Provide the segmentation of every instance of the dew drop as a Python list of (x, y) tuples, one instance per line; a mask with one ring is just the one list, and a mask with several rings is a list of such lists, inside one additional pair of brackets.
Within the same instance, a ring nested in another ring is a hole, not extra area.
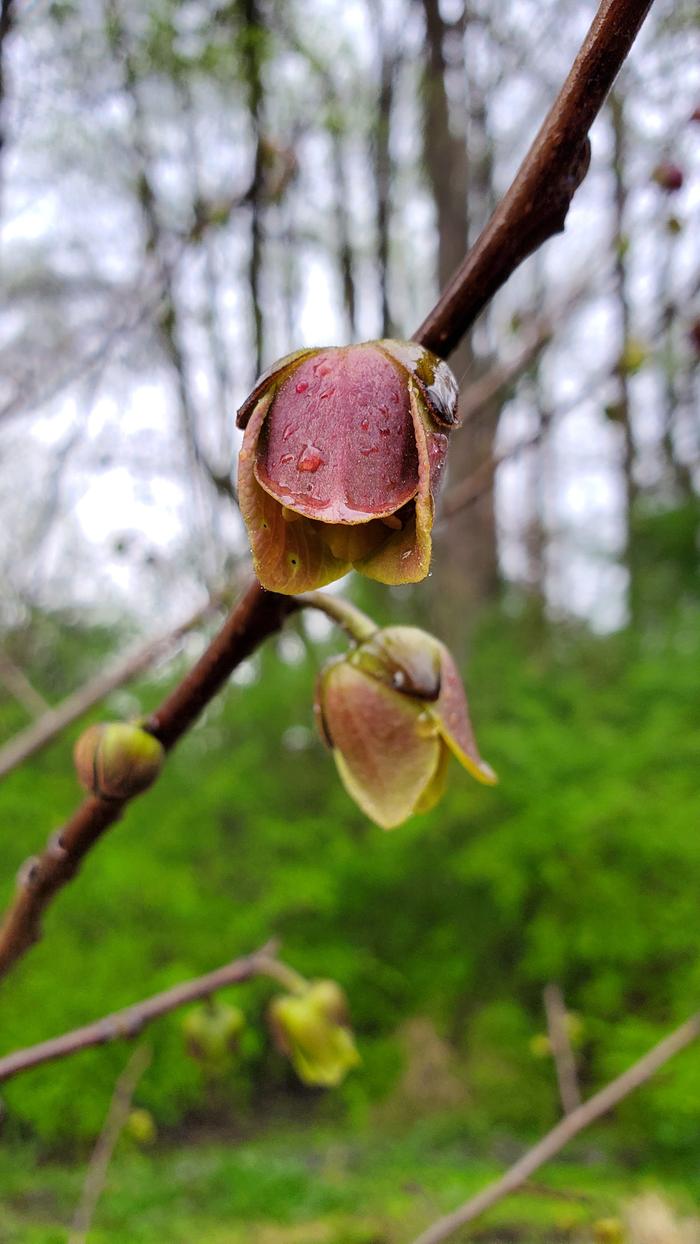
[(402, 671), (398, 670), (393, 673), (391, 681), (392, 681), (392, 686), (397, 689), (401, 689), (405, 685), (406, 677)]
[[(324, 460), (318, 448), (312, 444), (307, 444), (302, 451), (297, 460), (297, 470), (305, 472), (314, 472), (324, 465)], [(308, 486), (307, 491), (311, 491), (311, 486)]]
[(318, 367), (318, 376), (324, 377), (330, 374), (333, 368), (326, 362), (322, 362)]
[(379, 452), (379, 446), (375, 445), (372, 445), (367, 447), (360, 447), (360, 453), (364, 456), (368, 456), (374, 453)]
[(296, 385), (296, 392), (301, 394), (307, 391), (309, 387), (309, 383), (306, 381), (299, 381)]
[(280, 464), (284, 464), (288, 463), (293, 460), (294, 455), (290, 453), (285, 453), (280, 458)]
[(283, 433), (283, 440), (287, 440), (293, 435), (296, 430), (295, 426), (290, 423), (285, 426)]
[(319, 394), (319, 400), (327, 399), (333, 396), (335, 392), (335, 387), (331, 385), (331, 387)]
[(439, 724), (430, 712), (425, 711), (418, 716), (416, 726), (417, 732), (420, 737), (427, 738), (436, 737), (439, 733)]
[(369, 430), (369, 421), (367, 418), (363, 418), (360, 424), (361, 429), (365, 432)]

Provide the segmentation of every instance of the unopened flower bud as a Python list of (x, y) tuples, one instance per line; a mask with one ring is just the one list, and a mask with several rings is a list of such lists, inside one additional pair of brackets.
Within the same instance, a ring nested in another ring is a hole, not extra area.
[(653, 181), (667, 194), (672, 194), (680, 191), (684, 183), (684, 175), (683, 170), (679, 165), (672, 161), (668, 160), (663, 160), (657, 165), (652, 174)]
[(349, 794), (370, 818), (386, 830), (397, 826), (413, 814), (428, 811), (438, 802), (444, 791), (450, 753), (481, 783), (492, 784), (497, 780), (491, 768), (480, 757), (472, 729), (464, 690), (453, 657), (442, 643), (419, 628), (399, 626), (379, 630), (345, 656), (331, 661), (322, 671), (318, 683), (315, 708), (321, 735), (333, 751), (339, 774)]
[(271, 1002), (268, 1013), (271, 1031), (277, 1048), (290, 1059), (301, 1080), (309, 1086), (335, 1087), (344, 1079), (347, 1072), (359, 1064), (360, 1060), (348, 1022), (347, 1000), (341, 988), (334, 981), (324, 980), (310, 983), (304, 991), (297, 994), (279, 996)]
[(157, 1133), (155, 1122), (151, 1112), (143, 1108), (133, 1108), (129, 1113), (125, 1127), (126, 1134), (139, 1145), (147, 1146), (154, 1143)]
[(236, 1052), (246, 1022), (244, 1014), (238, 1007), (213, 1000), (189, 1011), (183, 1019), (182, 1028), (188, 1053), (203, 1064), (209, 1070), (217, 1073), (228, 1069), (232, 1055)]
[(91, 726), (79, 737), (74, 749), (74, 761), (79, 781), (86, 790), (102, 799), (121, 800), (130, 798), (146, 790), (156, 780), (166, 755), (160, 742), (140, 726), (126, 723), (104, 723)]
[(448, 434), (457, 423), (457, 383), (446, 362), (414, 343), (387, 339), (348, 347), (301, 350), (282, 359), (263, 375), (238, 414), (238, 425), (246, 429), (239, 459), (238, 490), (241, 510), (249, 535), (256, 572), (264, 588), (287, 594), (305, 592), (331, 582), (353, 568), (371, 578), (389, 584), (413, 583), (427, 576), (430, 560), (434, 503), (445, 462)]

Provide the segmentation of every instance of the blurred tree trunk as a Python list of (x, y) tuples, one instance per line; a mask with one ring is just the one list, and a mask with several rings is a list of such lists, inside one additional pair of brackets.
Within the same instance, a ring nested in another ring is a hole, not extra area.
[[(465, 43), (469, 27), (467, 8), (455, 23), (448, 25), (441, 14), (438, 0), (422, 0), (426, 26), (426, 77), (424, 95), (424, 160), (436, 207), (438, 231), (438, 280), (443, 289), (468, 248), (472, 199), (488, 199), (490, 166), (484, 159), (472, 167), (468, 158)], [(433, 612), (437, 627), (459, 656), (463, 656), (480, 606), (494, 597), (498, 588), (498, 559), (493, 492), (490, 488), (468, 506), (450, 515), (435, 546)], [(464, 479), (492, 455), (500, 405), (497, 400), (488, 404), (452, 439), (447, 483)], [(487, 362), (478, 360), (469, 337), (449, 359), (460, 385), (466, 380), (473, 382)], [(454, 80), (459, 73), (464, 88), (458, 102), (447, 94), (448, 58), (445, 51), (449, 40), (449, 73)]]
[(392, 114), (397, 63), (397, 55), (389, 46), (383, 24), (381, 7), (375, 13), (377, 33), (377, 49), (379, 64), (379, 81), (378, 104), (373, 143), (373, 167), (375, 187), (375, 204), (377, 247), (377, 262), (380, 292), (381, 337), (392, 337), (394, 332), (389, 296), (390, 223), (390, 198), (392, 178), (392, 166), (390, 146)]
[(621, 428), (623, 444), (622, 470), (624, 493), (624, 518), (625, 530), (623, 555), (629, 575), (628, 604), (630, 620), (633, 624), (638, 612), (638, 567), (633, 531), (633, 524), (637, 498), (637, 489), (634, 472), (635, 466), (635, 447), (630, 402), (629, 379), (632, 362), (630, 349), (633, 338), (632, 331), (627, 257), (628, 239), (626, 228), (626, 213), (628, 193), (626, 169), (627, 159), (627, 129), (623, 97), (618, 88), (611, 93), (609, 105), (613, 132), (613, 246), (616, 307), (620, 345), (616, 371), (618, 393), (613, 413)]
[(251, 220), (249, 275), (249, 284), (253, 322), (256, 375), (263, 371), (264, 346), (264, 328), (260, 290), (263, 253), (263, 212), (262, 195), (265, 153), (262, 126), (263, 91), (261, 70), (265, 35), (257, 0), (243, 0), (243, 15), (245, 23), (244, 59), (249, 115), (255, 143), (254, 167), (249, 197)]
[(6, 40), (12, 29), (13, 17), (13, 0), (0, 0), (0, 212), (2, 208), (2, 163), (6, 141), (5, 120), (6, 71)]

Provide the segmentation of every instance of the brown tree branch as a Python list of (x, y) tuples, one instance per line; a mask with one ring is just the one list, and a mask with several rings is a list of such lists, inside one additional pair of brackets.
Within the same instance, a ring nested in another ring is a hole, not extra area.
[(215, 970), (184, 982), (89, 1024), (57, 1037), (12, 1053), (0, 1058), (0, 1083), (32, 1068), (114, 1040), (133, 1039), (151, 1022), (172, 1011), (213, 994), (223, 988), (244, 982), (259, 974), (271, 974), (270, 968), (279, 964), (274, 957), (278, 948), (276, 942), (271, 941), (255, 953), (235, 960)]
[(439, 1244), (522, 1186), (531, 1175), (554, 1156), (574, 1137), (615, 1107), (631, 1093), (645, 1083), (674, 1056), (700, 1037), (700, 1012), (698, 1012), (667, 1036), (627, 1070), (582, 1105), (567, 1115), (533, 1147), (524, 1154), (503, 1176), (453, 1212), (438, 1220), (414, 1240), (412, 1244)]
[[(266, 592), (254, 581), (195, 666), (152, 716), (149, 729), (169, 751), (195, 721), (205, 706), (221, 688), (235, 668), (270, 634), (279, 629), (285, 618), (299, 607), (294, 598)], [(75, 875), (84, 857), (106, 830), (121, 818), (128, 801), (109, 801), (90, 796), (84, 801), (59, 832), (53, 835), (41, 855), (27, 861), (20, 871), (17, 888), (0, 928), (0, 976), (4, 975), (14, 963), (39, 938), (42, 914), (56, 893)]]
[(436, 304), (415, 335), (415, 339), (445, 358), (520, 263), (546, 240), (563, 229), (570, 203), (589, 166), (588, 132), (633, 43), (653, 0), (603, 0), (583, 45), (566, 80), (507, 193)]
[(36, 722), (19, 732), (0, 748), (0, 780), (20, 764), (40, 751), (64, 729), (81, 717), (113, 691), (145, 671), (177, 644), (180, 639), (192, 630), (221, 604), (221, 597), (214, 597), (170, 631), (128, 653), (110, 668), (94, 677), (40, 717)]

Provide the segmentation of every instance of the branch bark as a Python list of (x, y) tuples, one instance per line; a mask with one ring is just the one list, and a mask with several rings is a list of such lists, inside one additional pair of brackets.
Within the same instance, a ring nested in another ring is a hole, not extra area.
[[(196, 720), (206, 705), (221, 688), (235, 668), (269, 635), (279, 629), (285, 618), (299, 607), (294, 598), (266, 592), (254, 581), (196, 665), (151, 717), (149, 728), (167, 750), (171, 749)], [(56, 893), (76, 874), (84, 857), (108, 828), (122, 817), (128, 801), (108, 801), (90, 796), (84, 801), (59, 832), (51, 836), (42, 854), (26, 862), (19, 874), (17, 889), (0, 928), (0, 978), (39, 939), (42, 915)]]
[(462, 1227), (473, 1221), (524, 1184), (531, 1175), (554, 1156), (574, 1137), (611, 1110), (632, 1092), (645, 1083), (669, 1060), (700, 1037), (700, 1011), (660, 1042), (630, 1068), (582, 1105), (567, 1115), (532, 1148), (525, 1153), (503, 1176), (452, 1213), (441, 1218), (414, 1240), (412, 1244), (440, 1244)]
[(167, 1013), (213, 994), (223, 988), (243, 982), (258, 974), (268, 973), (271, 965), (278, 965), (275, 956), (277, 944), (271, 941), (254, 954), (239, 958), (215, 970), (184, 982), (131, 1006), (104, 1017), (94, 1022), (36, 1045), (11, 1053), (0, 1059), (0, 1083), (34, 1067), (69, 1056), (80, 1051), (116, 1040), (133, 1039), (151, 1022)]
[(436, 304), (415, 335), (415, 339), (442, 356), (449, 355), (483, 309), (523, 260), (553, 235), (563, 230), (570, 203), (588, 168), (590, 151), (587, 135), (631, 47), (653, 0), (603, 0), (583, 45), (566, 80), (507, 193)]

